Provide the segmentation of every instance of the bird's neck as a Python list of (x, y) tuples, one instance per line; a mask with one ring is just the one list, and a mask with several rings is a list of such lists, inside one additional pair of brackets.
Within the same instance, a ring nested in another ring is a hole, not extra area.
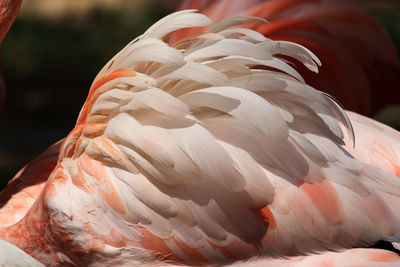
[[(34, 258), (47, 266), (75, 266), (78, 255), (83, 249), (78, 245), (72, 244), (73, 237), (69, 235), (65, 229), (63, 222), (65, 214), (57, 209), (54, 205), (49, 204), (49, 200), (54, 193), (54, 188), (53, 184), (54, 180), (59, 180), (64, 178), (58, 177), (59, 167), (55, 167), (40, 195), (24, 217), (17, 223), (0, 229), (0, 238), (4, 239), (18, 247)], [(79, 225), (74, 225), (79, 229)]]
[(21, 0), (0, 0), (0, 43), (1, 43), (4, 37), (13, 23), (17, 15), (21, 5)]
[[(56, 237), (56, 229), (51, 229), (50, 224), (50, 218), (48, 210), (41, 204), (44, 202), (39, 200), (33, 205), (24, 218), (17, 223), (0, 229), (0, 238), (4, 239), (25, 251), (27, 253), (41, 262), (52, 262), (56, 263), (58, 258), (56, 250), (54, 248), (55, 243), (57, 242)], [(43, 199), (42, 194), (39, 199)]]

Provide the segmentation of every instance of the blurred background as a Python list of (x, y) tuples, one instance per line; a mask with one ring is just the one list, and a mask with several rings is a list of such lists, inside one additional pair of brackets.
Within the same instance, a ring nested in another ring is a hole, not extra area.
[[(173, 11), (178, 1), (152, 0), (25, 0), (22, 5), (21, 12), (1, 46), (3, 71), (7, 89), (6, 102), (0, 114), (0, 189), (23, 166), (56, 141), (66, 136), (73, 127), (92, 81), (97, 73), (108, 60), (131, 40), (141, 33), (157, 20)], [(388, 30), (399, 51), (400, 43), (400, 8), (383, 5), (366, 5), (365, 8)], [(390, 108), (375, 117), (380, 120), (400, 129), (400, 108)]]
[(0, 112), (0, 189), (18, 170), (52, 144), (67, 135), (73, 128), (80, 109), (84, 102), (93, 79), (106, 62), (130, 41), (142, 33), (153, 23), (174, 10), (177, 1), (151, 0), (27, 0), (22, 2), (21, 10), (14, 24), (7, 35), (1, 47), (1, 58), (4, 78), (7, 86), (4, 107)]

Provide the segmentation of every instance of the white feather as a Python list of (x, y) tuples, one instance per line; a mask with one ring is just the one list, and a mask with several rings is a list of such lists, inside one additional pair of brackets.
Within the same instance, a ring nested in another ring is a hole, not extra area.
[(236, 16), (238, 17), (233, 17), (227, 18), (223, 20), (215, 25), (211, 27), (210, 27), (208, 31), (213, 32), (219, 32), (231, 27), (242, 25), (242, 24), (251, 22), (260, 24), (261, 23), (269, 23), (264, 19), (259, 17), (249, 16)]
[(260, 42), (268, 40), (265, 36), (253, 30), (248, 29), (244, 28), (229, 28), (222, 31), (218, 32), (218, 34), (223, 36), (227, 38), (238, 35), (243, 35), (247, 37), (250, 37), (248, 38), (257, 42)]
[(249, 122), (257, 129), (263, 133), (268, 137), (280, 140), (286, 139), (288, 135), (288, 129), (284, 120), (273, 106), (269, 102), (257, 95), (237, 87), (211, 87), (202, 89), (187, 93), (178, 98), (191, 106), (208, 107), (225, 112), (241, 120)]
[(295, 179), (303, 180), (308, 171), (308, 164), (297, 150), (287, 142), (280, 142), (277, 140), (271, 140), (258, 131), (255, 131), (254, 127), (247, 121), (241, 121), (231, 118), (212, 118), (201, 121), (206, 129), (210, 131), (216, 138), (235, 147), (240, 148), (248, 153), (260, 164), (264, 167), (271, 167), (284, 173), (287, 173)]
[(318, 73), (318, 67), (321, 66), (321, 62), (311, 51), (304, 47), (295, 43), (284, 41), (267, 41), (256, 44), (263, 48), (268, 50), (272, 55), (279, 54), (286, 55), (296, 59), (299, 61), (312, 71)]
[(143, 45), (133, 50), (127, 57), (123, 59), (119, 65), (120, 68), (125, 68), (130, 69), (134, 64), (142, 62), (148, 62), (171, 63), (177, 63), (182, 62), (183, 58), (180, 52), (173, 48), (169, 47), (165, 45), (151, 44), (146, 44), (148, 45)]
[(268, 50), (266, 50), (256, 45), (246, 41), (237, 39), (225, 39), (213, 41), (213, 44), (200, 47), (196, 49), (186, 52), (184, 58), (186, 61), (191, 60), (197, 61), (209, 58), (234, 55), (237, 56), (244, 56), (257, 59), (266, 60), (271, 59), (271, 56)]
[(206, 64), (209, 66), (221, 70), (227, 69), (231, 69), (231, 65), (245, 65), (251, 67), (259, 65), (264, 66), (275, 68), (288, 74), (292, 76), (301, 81), (304, 81), (300, 74), (293, 68), (289, 65), (283, 61), (276, 58), (272, 58), (269, 60), (261, 60), (254, 58), (247, 57), (241, 56), (230, 56), (215, 60), (214, 60)]
[(209, 18), (202, 14), (196, 13), (192, 13), (196, 10), (184, 10), (177, 12), (173, 13), (165, 17), (154, 24), (143, 34), (142, 38), (161, 38), (170, 32), (178, 30), (183, 28), (208, 26), (212, 22)]
[[(222, 73), (206, 65), (191, 61), (187, 61), (185, 65), (179, 65), (174, 68), (174, 66), (170, 66), (162, 67), (152, 74), (153, 77), (157, 78), (159, 83), (161, 83), (167, 80), (187, 80), (201, 83), (209, 85), (222, 85), (228, 78)], [(169, 74), (162, 75), (167, 72)], [(168, 67), (169, 71), (166, 70)]]
[(184, 103), (178, 99), (172, 96), (164, 91), (154, 87), (140, 92), (135, 92), (132, 100), (123, 106), (120, 110), (121, 112), (136, 111), (136, 110), (150, 108), (162, 113), (173, 116), (179, 117), (183, 117), (187, 115), (189, 111), (189, 107)]

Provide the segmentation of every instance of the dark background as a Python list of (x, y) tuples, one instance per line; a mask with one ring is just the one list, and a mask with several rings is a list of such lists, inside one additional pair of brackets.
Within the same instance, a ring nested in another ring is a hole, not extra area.
[[(0, 114), (0, 189), (22, 167), (46, 148), (58, 140), (66, 136), (73, 127), (92, 81), (97, 73), (108, 60), (131, 40), (141, 33), (157, 20), (173, 11), (177, 1), (151, 0), (144, 1), (114, 0), (85, 1), (69, 0), (46, 0), (25, 0), (21, 12), (2, 45), (2, 60), (4, 77), (7, 85), (6, 103)], [(391, 35), (398, 48), (400, 43), (400, 7), (372, 6), (367, 9), (381, 22)], [(400, 129), (400, 108), (393, 108), (375, 117)], [(87, 3), (80, 6), (76, 3)]]
[(90, 85), (97, 73), (109, 59), (133, 39), (162, 17), (174, 11), (176, 1), (151, 0), (143, 1), (116, 1), (112, 4), (113, 0), (91, 1), (99, 4), (77, 5), (67, 4), (78, 0), (52, 0), (56, 5), (41, 10), (39, 4), (48, 5), (47, 1), (29, 0), (23, 1), (20, 14), (1, 45), (3, 74), (7, 86), (5, 104), (0, 113), (0, 189), (18, 170), (52, 144), (67, 135), (74, 126), (79, 112), (86, 98)]

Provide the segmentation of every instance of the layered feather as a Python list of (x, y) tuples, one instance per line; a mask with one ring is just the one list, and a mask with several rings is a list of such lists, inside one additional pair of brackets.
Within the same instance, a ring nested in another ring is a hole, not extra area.
[[(103, 69), (95, 79), (76, 126), (63, 143), (59, 160), (36, 204), (22, 223), (27, 226), (35, 217), (35, 208), (47, 215), (49, 231), (55, 237), (49, 241), (49, 254), (41, 255), (36, 246), (23, 247), (43, 261), (53, 257), (54, 265), (68, 262), (78, 265), (149, 263), (158, 260), (195, 264), (222, 263), (259, 256), (287, 257), (295, 255), (371, 244), (383, 238), (396, 236), (399, 222), (380, 192), (390, 193), (395, 199), (400, 197), (400, 181), (395, 176), (359, 162), (343, 147), (345, 137), (352, 146), (354, 133), (347, 115), (329, 96), (306, 85), (298, 73), (277, 57), (282, 54), (290, 55), (288, 48), (295, 48), (294, 55), (314, 71), (319, 62), (311, 52), (297, 45), (269, 40), (249, 30), (242, 31), (231, 27), (250, 22), (252, 18), (232, 18), (212, 28), (212, 32), (192, 36), (170, 47), (161, 40), (172, 31), (185, 27), (202, 26), (209, 21), (205, 16), (189, 10), (175, 13), (161, 20), (119, 52)], [(0, 234), (12, 239), (19, 224)], [(259, 65), (273, 66), (273, 70), (258, 69)], [(229, 34), (229, 28), (239, 34)], [(160, 48), (161, 54), (155, 54), (156, 48)], [(69, 242), (67, 247), (58, 245)]]
[[(350, 0), (250, 0), (246, 1), (236, 0), (180, 0), (177, 9), (195, 8), (212, 18), (216, 22), (232, 16), (256, 16), (264, 18), (271, 23), (245, 25), (274, 40), (289, 41), (306, 47), (319, 57), (322, 63), (317, 74), (316, 65), (310, 61), (311, 71), (302, 65), (306, 63), (300, 54), (292, 54), (297, 48), (290, 42), (288, 51), (292, 55), (282, 57), (294, 64), (308, 84), (332, 95), (347, 109), (366, 115), (371, 115), (390, 104), (399, 104), (400, 94), (399, 85), (400, 62), (393, 42), (385, 31), (364, 8), (370, 5), (383, 6), (388, 3), (388, 8), (396, 7), (397, 1), (383, 1), (370, 0), (366, 1)], [(172, 35), (171, 43), (202, 30), (193, 28), (180, 31)], [(286, 45), (285, 41), (280, 43)]]

